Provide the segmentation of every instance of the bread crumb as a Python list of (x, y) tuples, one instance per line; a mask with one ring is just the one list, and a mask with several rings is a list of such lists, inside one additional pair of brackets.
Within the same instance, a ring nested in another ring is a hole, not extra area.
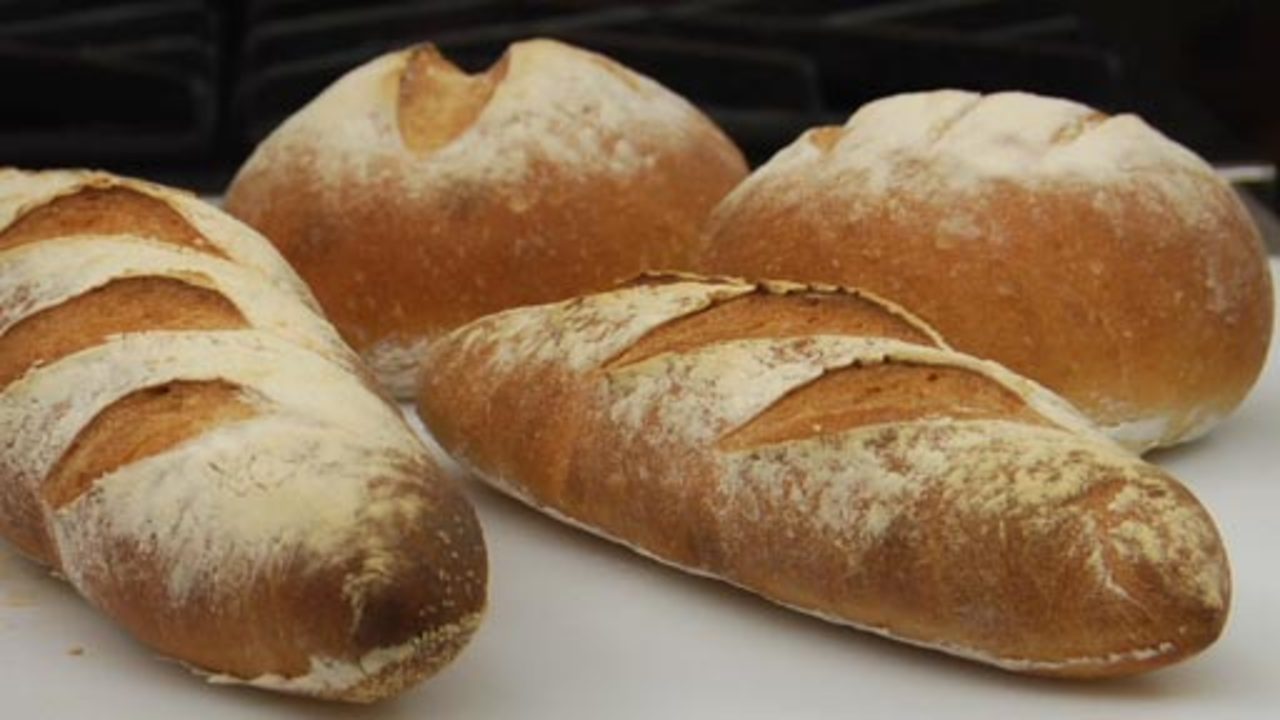
[(67, 651), (67, 654), (71, 656), (83, 656), (85, 651), (83, 647), (79, 646), (74, 646)]

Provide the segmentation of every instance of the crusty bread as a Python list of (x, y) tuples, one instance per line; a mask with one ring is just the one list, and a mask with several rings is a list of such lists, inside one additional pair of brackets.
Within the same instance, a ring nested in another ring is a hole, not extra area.
[(473, 634), (485, 602), (486, 554), (474, 513), (322, 315), (298, 278), (262, 237), (187, 194), (99, 173), (0, 171), (0, 483), (0, 534), (26, 554), (67, 578), (83, 595), (146, 644), (218, 682), (240, 683), (335, 700), (370, 701), (396, 693), (449, 661)]
[(978, 94), (943, 90), (897, 96), (867, 104), (843, 126), (812, 129), (754, 173), (717, 207), (706, 231), (706, 251), (697, 267), (709, 272), (845, 284), (867, 288), (911, 308), (966, 353), (995, 360), (1059, 392), (1132, 450), (1189, 440), (1205, 432), (1239, 403), (1260, 373), (1269, 344), (1273, 298), (1265, 255), (1256, 229), (1235, 194), (1202, 160), (1131, 115), (1107, 116), (1077, 103), (1019, 93)]
[(446, 449), (489, 484), (557, 517), (684, 569), (720, 578), (803, 612), (1018, 672), (1075, 677), (1113, 676), (1149, 670), (1195, 654), (1217, 638), (1229, 611), (1229, 567), (1214, 523), (1192, 495), (1164, 472), (1110, 442), (1056, 396), (996, 364), (956, 353), (913, 316), (867, 294), (789, 285), (668, 278), (558, 304), (517, 309), (483, 318), (438, 341), (429, 351), (419, 405), (421, 416)]
[(432, 337), (486, 313), (513, 306), (559, 299), (605, 287), (650, 267), (684, 266), (691, 262), (699, 230), (715, 203), (747, 174), (741, 154), (710, 120), (672, 92), (604, 57), (547, 39), (515, 43), (487, 72), (467, 76), (428, 45), (382, 56), (349, 73), (282, 125), (257, 148), (228, 189), (226, 208), (270, 238), (310, 285), (335, 325), (397, 396), (411, 397), (421, 351)]

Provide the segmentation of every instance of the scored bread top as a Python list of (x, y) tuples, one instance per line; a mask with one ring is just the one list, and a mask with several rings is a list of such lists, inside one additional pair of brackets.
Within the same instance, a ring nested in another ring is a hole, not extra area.
[(652, 80), (598, 54), (548, 39), (514, 42), (491, 68), (472, 75), (453, 65), (432, 46), (423, 45), (381, 56), (345, 75), (290, 118), (261, 143), (228, 188), (226, 208), (267, 234), (312, 286), (330, 318), (396, 396), (411, 397), (420, 354), (431, 338), (486, 313), (604, 288), (645, 268), (687, 265), (699, 229), (713, 205), (746, 174), (746, 164), (730, 140), (691, 104)]
[[(413, 171), (395, 173), (395, 181), (410, 198), (463, 182), (506, 194), (509, 204), (531, 203), (523, 194), (538, 192), (524, 181), (541, 177), (548, 168), (564, 168), (584, 176), (642, 173), (654, 163), (655, 148), (671, 144), (695, 144), (703, 139), (708, 123), (694, 106), (652, 80), (600, 56), (553, 40), (536, 39), (517, 42), (486, 72), (468, 76), (428, 44), (386, 54), (352, 71), (283, 123), (276, 141), (263, 144), (242, 173), (304, 153), (324, 187), (334, 193), (349, 192), (351, 180), (378, 173), (390, 175), (394, 166), (404, 165)], [(741, 163), (730, 143), (709, 148), (725, 155), (724, 162)], [(372, 117), (351, 121), (351, 108), (365, 109)], [(324, 137), (326, 153), (318, 153), (313, 143)], [(270, 200), (246, 197), (237, 199), (246, 204)]]
[(0, 228), (5, 229), (0, 248), (71, 234), (112, 234), (135, 235), (173, 245), (184, 246), (217, 256), (254, 270), (291, 293), (314, 309), (318, 306), (307, 287), (280, 255), (247, 226), (183, 191), (101, 172), (74, 170), (32, 172), (0, 167)]
[(943, 90), (896, 95), (865, 104), (843, 125), (810, 129), (726, 195), (708, 220), (699, 270), (858, 285), (910, 306), (964, 352), (995, 360), (1063, 394), (1118, 441), (1137, 451), (1191, 439), (1204, 433), (1238, 404), (1261, 371), (1271, 333), (1272, 295), (1265, 250), (1247, 212), (1232, 189), (1204, 160), (1131, 114), (1108, 115), (1076, 102), (1018, 92), (979, 93)]
[(322, 315), (304, 285), (262, 237), (186, 194), (101, 173), (0, 171), (0, 433), (7, 437), (0, 459), (0, 533), (26, 554), (60, 571), (79, 591), (154, 648), (219, 678), (323, 697), (366, 701), (394, 693), (449, 659), (473, 631), (484, 601), (484, 552), (473, 513)]
[(1063, 675), (1119, 675), (1165, 664), (1203, 649), (1220, 632), (1229, 601), (1230, 577), (1220, 539), (1206, 511), (1175, 480), (1109, 441), (1059, 397), (996, 364), (956, 353), (912, 315), (870, 294), (798, 285), (672, 277), (558, 304), (511, 310), (461, 327), (429, 352), (420, 403), (423, 419), (448, 451), (486, 480), (521, 499), (670, 563), (726, 579), (787, 605), (884, 634), (1021, 671)]

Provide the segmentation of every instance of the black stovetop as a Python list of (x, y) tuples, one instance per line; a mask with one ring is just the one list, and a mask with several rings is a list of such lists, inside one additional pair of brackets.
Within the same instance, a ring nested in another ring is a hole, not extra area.
[[(984, 91), (1019, 89), (1074, 98), (1109, 111), (1134, 111), (1213, 161), (1274, 163), (1280, 115), (1224, 86), (1258, 74), (1249, 44), (1266, 27), (1279, 3), (1161, 3), (1083, 0), (720, 0), (608, 3), (585, 0), (226, 0), (0, 0), (0, 164), (105, 166), (211, 190), (219, 189), (250, 148), (276, 124), (346, 70), (390, 49), (429, 39), (465, 68), (483, 69), (513, 40), (534, 35), (555, 37), (604, 52), (686, 95), (719, 121), (757, 163), (812, 125), (842, 122), (860, 104), (886, 94), (947, 86)], [(1274, 181), (1256, 184), (1266, 201), (1274, 204)]]

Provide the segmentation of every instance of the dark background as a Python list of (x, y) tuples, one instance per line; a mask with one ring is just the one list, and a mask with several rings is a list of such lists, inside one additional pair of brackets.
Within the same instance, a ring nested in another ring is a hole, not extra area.
[(0, 0), (0, 163), (28, 166), (91, 165), (218, 193), (255, 142), (344, 71), (389, 49), (431, 39), (464, 68), (482, 70), (513, 40), (534, 35), (556, 37), (606, 53), (688, 96), (721, 123), (756, 164), (814, 124), (841, 123), (859, 104), (890, 93), (947, 86), (978, 90), (1020, 89), (1074, 98), (1109, 111), (1133, 111), (1217, 164), (1253, 163), (1263, 170), (1249, 188), (1270, 205), (1277, 203), (1275, 181), (1264, 176), (1280, 159), (1280, 96), (1272, 76), (1280, 61), (1280, 1), (1148, 2), (1144, 0), (705, 0), (698, 2), (594, 2), (567, 0)]

